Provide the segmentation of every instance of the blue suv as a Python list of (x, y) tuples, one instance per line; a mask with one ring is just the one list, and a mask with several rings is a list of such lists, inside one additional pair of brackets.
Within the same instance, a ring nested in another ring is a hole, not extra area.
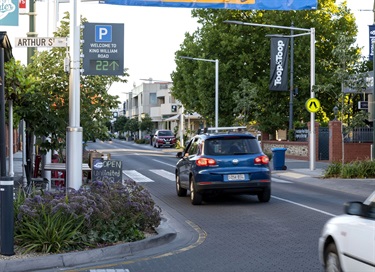
[(257, 195), (259, 202), (269, 202), (271, 195), (271, 174), (269, 166), (269, 159), (262, 151), (256, 136), (246, 132), (240, 132), (246, 127), (227, 127), (225, 128), (213, 128), (195, 136), (188, 142), (184, 151), (176, 153), (179, 160), (176, 165), (175, 174), (177, 195), (181, 197), (187, 195), (187, 191), (190, 190), (190, 197), (192, 205), (200, 205), (205, 194), (222, 193), (235, 193)]

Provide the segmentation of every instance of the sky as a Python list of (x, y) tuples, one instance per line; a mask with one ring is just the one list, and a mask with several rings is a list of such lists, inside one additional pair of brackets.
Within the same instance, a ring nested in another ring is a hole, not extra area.
[[(186, 32), (193, 33), (199, 26), (195, 18), (191, 18), (191, 9), (185, 8), (139, 7), (101, 4), (94, 2), (81, 2), (79, 13), (91, 23), (124, 23), (124, 67), (128, 69), (130, 76), (127, 83), (115, 83), (110, 90), (111, 94), (120, 96), (121, 102), (126, 98), (126, 93), (132, 90), (134, 84), (138, 86), (150, 78), (157, 81), (171, 81), (170, 74), (175, 70), (174, 53), (179, 50)], [(369, 51), (368, 30), (368, 25), (373, 24), (374, 18), (372, 10), (374, 2), (370, 0), (347, 0), (348, 5), (356, 17), (359, 33), (356, 41), (360, 47), (364, 47), (363, 54), (367, 56)], [(53, 37), (52, 32), (56, 21), (53, 2), (48, 5), (46, 0), (36, 2), (36, 31), (39, 37)], [(14, 47), (15, 38), (27, 37), (29, 18), (25, 15), (19, 15), (19, 26), (15, 27), (5, 26), (1, 27), (0, 31), (6, 31), (12, 45), (14, 57), (26, 64), (27, 48)], [(70, 3), (59, 3), (59, 20), (63, 17), (64, 12), (70, 11)], [(46, 11), (50, 11), (48, 17)]]

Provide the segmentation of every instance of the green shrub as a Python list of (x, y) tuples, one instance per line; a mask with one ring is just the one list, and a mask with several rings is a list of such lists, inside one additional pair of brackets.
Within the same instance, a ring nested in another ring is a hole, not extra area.
[(353, 163), (344, 164), (342, 168), (341, 174), (340, 177), (343, 178), (347, 179), (354, 178), (360, 178), (362, 177), (362, 173), (359, 172), (358, 163), (353, 162)]
[(72, 214), (68, 214), (61, 210), (57, 210), (54, 214), (45, 207), (42, 203), (39, 215), (33, 216), (28, 216), (23, 225), (19, 227), (15, 236), (15, 241), (24, 249), (25, 253), (32, 251), (48, 253), (57, 253), (76, 248), (81, 241), (80, 236), (80, 230), (84, 221), (84, 217), (83, 215), (76, 217)]
[(111, 244), (118, 242), (136, 241), (144, 238), (144, 232), (153, 229), (159, 225), (161, 220), (159, 207), (155, 204), (147, 190), (133, 181), (128, 180), (121, 183), (93, 182), (88, 186), (77, 191), (71, 190), (67, 196), (65, 190), (57, 191), (48, 191), (41, 195), (34, 195), (30, 197), (25, 197), (19, 194), (14, 204), (15, 218), (15, 243), (28, 251), (46, 252), (55, 253), (70, 250), (78, 250), (84, 247), (94, 247)]
[(340, 177), (342, 169), (342, 164), (338, 162), (335, 162), (331, 164), (325, 169), (323, 174), (325, 178), (330, 178), (334, 177), (335, 178)]
[(150, 140), (148, 139), (142, 138), (144, 139), (135, 139), (134, 142), (138, 144), (150, 144)]
[(343, 178), (347, 179), (352, 178), (375, 178), (375, 161), (366, 160), (364, 161), (355, 161), (348, 163), (344, 164), (337, 162), (330, 164), (324, 172), (324, 178)]

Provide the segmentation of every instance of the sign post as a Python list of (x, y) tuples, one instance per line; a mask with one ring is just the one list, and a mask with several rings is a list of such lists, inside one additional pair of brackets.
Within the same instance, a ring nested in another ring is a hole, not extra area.
[(83, 61), (83, 74), (88, 75), (122, 75), (124, 68), (124, 24), (87, 23), (85, 23), (83, 33), (84, 44), (83, 45), (83, 52), (84, 56)]
[(61, 37), (24, 37), (22, 38), (15, 38), (15, 47), (66, 47), (67, 45), (67, 38)]

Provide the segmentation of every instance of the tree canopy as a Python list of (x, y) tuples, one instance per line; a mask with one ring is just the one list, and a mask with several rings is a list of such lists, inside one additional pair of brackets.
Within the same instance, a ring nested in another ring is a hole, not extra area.
[[(15, 114), (26, 121), (28, 125), (28, 130), (34, 133), (38, 137), (50, 137), (43, 143), (39, 143), (42, 150), (60, 149), (65, 148), (66, 130), (69, 123), (69, 73), (64, 72), (64, 59), (68, 54), (68, 48), (63, 48), (55, 47), (49, 50), (36, 52), (32, 58), (32, 62), (25, 67), (18, 62), (9, 63), (6, 68), (7, 77), (6, 79), (7, 95), (15, 102)], [(81, 125), (83, 129), (83, 140), (106, 139), (108, 129), (106, 125), (112, 118), (112, 114), (111, 109), (117, 108), (119, 103), (118, 97), (108, 94), (108, 90), (113, 82), (127, 82), (124, 78), (128, 75), (125, 70), (122, 76), (85, 76), (81, 75), (80, 84)], [(69, 15), (67, 12), (62, 21), (60, 28), (54, 33), (55, 37), (67, 37), (69, 33)]]
[[(206, 59), (219, 59), (219, 126), (233, 125), (237, 119), (246, 124), (250, 122), (255, 123), (258, 129), (271, 133), (278, 129), (288, 128), (290, 91), (278, 92), (269, 90), (270, 66), (270, 39), (267, 35), (275, 34), (282, 35), (291, 35), (290, 30), (265, 27), (246, 26), (223, 23), (228, 20), (280, 26), (292, 26), (305, 29), (315, 28), (316, 36), (315, 51), (316, 59), (315, 64), (316, 84), (324, 85), (330, 83), (334, 86), (334, 92), (341, 92), (341, 83), (336, 80), (332, 80), (332, 76), (341, 64), (338, 54), (333, 54), (335, 48), (341, 43), (340, 36), (344, 36), (351, 40), (346, 51), (351, 60), (347, 64), (348, 71), (354, 72), (353, 66), (360, 60), (360, 49), (353, 45), (357, 34), (357, 29), (354, 16), (343, 2), (341, 6), (336, 5), (334, 0), (319, 1), (319, 8), (314, 11), (309, 10), (295, 11), (247, 11), (196, 9), (192, 11), (192, 16), (198, 19), (201, 27), (191, 34), (186, 33), (185, 38), (179, 49), (175, 54), (176, 69), (171, 76), (174, 83), (172, 93), (184, 106), (188, 110), (198, 112), (212, 124), (214, 119), (215, 91), (215, 64), (204, 61), (197, 61), (181, 58), (183, 56)], [(294, 37), (294, 84), (293, 89), (298, 88), (298, 92), (293, 101), (295, 121), (308, 122), (311, 114), (305, 109), (305, 103), (310, 96), (310, 35)], [(316, 114), (316, 119), (323, 121), (333, 116), (332, 109), (336, 103), (331, 96), (324, 93), (320, 93), (315, 96), (322, 102), (322, 110)], [(295, 30), (294, 34), (304, 33)]]

